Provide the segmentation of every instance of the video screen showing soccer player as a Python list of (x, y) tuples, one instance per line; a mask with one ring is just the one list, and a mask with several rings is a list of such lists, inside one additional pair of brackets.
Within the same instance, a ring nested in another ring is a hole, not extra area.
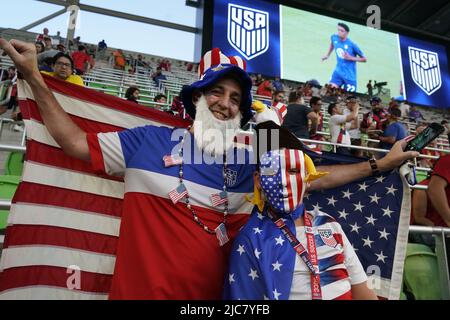
[[(343, 88), (347, 91), (352, 92), (367, 93), (367, 83), (372, 79), (372, 84), (386, 82), (388, 83), (381, 89), (386, 97), (397, 96), (401, 94), (402, 71), (399, 50), (398, 34), (375, 29), (341, 20), (281, 5), (281, 13), (282, 73), (282, 78), (291, 80), (305, 82), (315, 78), (321, 85), (328, 84)], [(374, 94), (378, 94), (378, 88), (374, 86), (373, 90)]]

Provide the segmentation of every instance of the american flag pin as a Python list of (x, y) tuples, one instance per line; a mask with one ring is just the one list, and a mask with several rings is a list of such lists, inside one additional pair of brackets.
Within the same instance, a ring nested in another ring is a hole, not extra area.
[(212, 206), (216, 207), (220, 205), (228, 202), (227, 192), (225, 191), (221, 191), (223, 192), (216, 193), (211, 195), (211, 198)]
[(188, 194), (186, 187), (181, 183), (178, 187), (169, 192), (169, 196), (173, 203), (174, 204), (175, 204), (184, 197)]
[(229, 240), (227, 233), (226, 227), (224, 223), (222, 222), (215, 230), (216, 236), (219, 242), (220, 246), (222, 246), (228, 242)]
[(179, 154), (174, 154), (172, 155), (166, 155), (163, 157), (164, 165), (165, 167), (169, 167), (182, 164), (182, 159)]

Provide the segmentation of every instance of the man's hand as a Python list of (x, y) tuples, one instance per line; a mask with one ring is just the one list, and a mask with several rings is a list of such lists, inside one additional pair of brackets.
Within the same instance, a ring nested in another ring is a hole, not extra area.
[(401, 140), (396, 142), (389, 153), (383, 158), (377, 161), (378, 166), (380, 171), (388, 171), (401, 166), (401, 164), (407, 160), (417, 157), (421, 154), (415, 151), (411, 151), (405, 152), (403, 151), (407, 144), (406, 140)]
[(13, 61), (19, 72), (23, 75), (25, 79), (29, 79), (34, 74), (39, 74), (39, 68), (38, 70), (36, 51), (34, 44), (30, 43), (23, 42), (18, 40), (14, 40), (8, 41), (0, 37), (0, 47)]
[(329, 57), (330, 56), (326, 55), (324, 56), (323, 56), (321, 60), (324, 61), (328, 59)]

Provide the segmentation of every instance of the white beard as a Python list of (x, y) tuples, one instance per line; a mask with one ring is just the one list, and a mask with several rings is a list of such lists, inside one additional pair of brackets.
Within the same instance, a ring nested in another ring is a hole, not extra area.
[(242, 116), (240, 112), (236, 115), (234, 119), (222, 120), (217, 119), (210, 110), (205, 97), (202, 95), (196, 105), (196, 116), (193, 124), (194, 132), (194, 137), (197, 147), (211, 156), (222, 156), (224, 152), (232, 147), (234, 143), (234, 138), (240, 127), (241, 120)]

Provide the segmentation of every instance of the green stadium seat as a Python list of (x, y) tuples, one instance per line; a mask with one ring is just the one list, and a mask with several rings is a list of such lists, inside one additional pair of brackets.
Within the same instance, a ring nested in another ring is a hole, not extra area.
[(4, 175), (20, 176), (22, 175), (23, 167), (23, 160), (24, 154), (20, 152), (10, 152), (5, 162)]
[(428, 173), (424, 171), (416, 171), (416, 175), (417, 183), (419, 183), (426, 179)]
[(422, 244), (408, 243), (404, 268), (404, 283), (406, 290), (414, 295), (415, 300), (440, 300), (442, 297), (440, 287), (439, 269), (438, 268), (437, 257), (430, 247)]
[[(11, 200), (13, 197), (18, 185), (20, 181), (20, 176), (19, 176), (3, 175), (5, 176), (0, 176), (0, 199), (5, 200)], [(5, 229), (7, 225), (9, 210), (0, 210), (0, 229)]]

